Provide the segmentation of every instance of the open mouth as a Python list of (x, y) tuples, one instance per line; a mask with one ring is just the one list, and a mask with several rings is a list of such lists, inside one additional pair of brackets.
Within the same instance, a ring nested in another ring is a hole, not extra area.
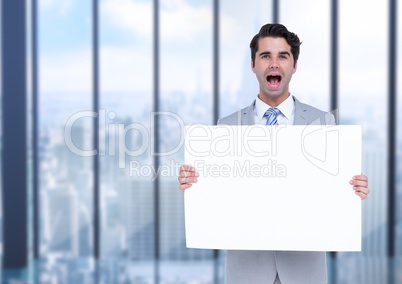
[(266, 78), (267, 81), (270, 86), (275, 87), (279, 87), (280, 83), (282, 79), (283, 78), (279, 75), (268, 75)]

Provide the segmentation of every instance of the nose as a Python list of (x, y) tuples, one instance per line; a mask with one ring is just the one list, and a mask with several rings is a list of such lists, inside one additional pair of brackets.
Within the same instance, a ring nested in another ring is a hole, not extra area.
[(279, 64), (278, 66), (277, 61), (276, 59), (272, 59), (269, 67), (271, 68), (269, 69), (275, 69), (279, 68)]

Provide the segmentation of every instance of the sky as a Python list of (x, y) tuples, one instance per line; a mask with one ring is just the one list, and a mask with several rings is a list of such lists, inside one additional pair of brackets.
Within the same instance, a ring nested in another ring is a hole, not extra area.
[[(39, 60), (41, 101), (45, 103), (61, 99), (74, 103), (79, 108), (88, 108), (91, 104), (92, 81), (91, 8), (92, 0), (40, 0), (39, 5)], [(153, 80), (153, 22), (152, 0), (100, 0), (100, 89), (103, 94), (119, 93), (123, 94), (142, 93), (152, 96)], [(212, 93), (213, 24), (212, 13), (212, 1), (176, 0), (160, 0), (160, 84), (162, 97), (178, 91), (194, 98), (199, 92)], [(339, 1), (339, 90), (340, 102), (348, 103), (349, 95), (380, 99), (384, 104), (387, 91), (387, 7), (374, 0), (363, 0), (347, 1)], [(303, 40), (298, 67), (291, 84), (291, 92), (303, 101), (313, 104), (323, 109), (328, 109), (330, 66), (330, 1), (314, 0), (301, 1), (281, 0), (280, 5), (280, 21)], [(261, 25), (272, 20), (271, 1), (256, 0), (252, 1), (238, 1), (220, 0), (220, 83), (222, 100), (245, 103), (253, 99), (258, 89), (247, 63), (249, 55), (248, 44)], [(245, 85), (250, 87), (249, 93), (242, 94)], [(104, 101), (110, 96), (103, 95)]]

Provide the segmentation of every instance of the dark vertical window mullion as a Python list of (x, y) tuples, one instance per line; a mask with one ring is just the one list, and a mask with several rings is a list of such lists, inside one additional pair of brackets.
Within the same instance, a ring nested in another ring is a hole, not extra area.
[[(337, 114), (338, 104), (338, 0), (332, 0), (331, 3), (331, 62), (330, 66), (331, 70), (330, 75), (331, 76), (330, 80), (331, 88), (330, 92), (331, 96), (330, 100), (330, 106), (331, 110)], [(336, 114), (336, 121), (338, 124), (338, 118)]]
[(93, 195), (93, 203), (94, 225), (93, 232), (94, 251), (93, 253), (96, 260), (100, 258), (100, 244), (99, 240), (100, 232), (100, 215), (99, 172), (99, 112), (99, 46), (98, 27), (99, 23), (98, 18), (99, 15), (98, 10), (98, 0), (92, 0), (92, 45), (93, 67), (93, 111), (98, 114), (94, 121), (93, 132), (93, 145), (95, 150), (97, 154), (93, 158), (93, 184), (94, 188)]
[(273, 23), (279, 23), (279, 0), (273, 0)]
[[(338, 114), (338, 52), (338, 0), (331, 0), (331, 10), (330, 37), (331, 41), (330, 60), (330, 109), (334, 114), (337, 125), (339, 121)], [(331, 278), (331, 283), (337, 283), (336, 252), (331, 252), (329, 256), (333, 259), (330, 266)]]
[(387, 251), (388, 257), (392, 259), (395, 255), (395, 218), (396, 178), (395, 180), (396, 174), (396, 120), (397, 120), (396, 113), (397, 102), (396, 95), (396, 88), (397, 80), (396, 82), (397, 62), (397, 20), (396, 16), (397, 10), (397, 0), (389, 0), (389, 55), (388, 53), (389, 60), (388, 64), (389, 68), (388, 75), (388, 174), (387, 178), (388, 190), (388, 202), (387, 206), (388, 210), (387, 215), (388, 222), (387, 235)]
[(396, 194), (396, 144), (397, 134), (396, 136), (397, 127), (396, 123), (397, 119), (397, 100), (396, 96), (397, 80), (396, 76), (397, 68), (397, 0), (389, 0), (388, 30), (389, 32), (388, 73), (388, 147), (387, 151), (388, 159), (387, 186), (388, 190), (387, 211), (387, 244), (388, 266), (388, 283), (395, 283), (395, 246), (396, 206), (395, 202)]
[(1, 17), (2, 71), (2, 144), (2, 171), (3, 237), (3, 268), (15, 269), (26, 268), (28, 261), (28, 245), (27, 174), (27, 111), (26, 107), (27, 97), (26, 35), (26, 0), (15, 0), (13, 1), (2, 1)]
[(219, 0), (214, 0), (213, 5), (213, 120), (215, 124), (219, 118), (219, 25)]
[(32, 141), (33, 177), (33, 253), (33, 257), (37, 260), (40, 256), (40, 240), (39, 235), (40, 229), (39, 194), (40, 187), (39, 180), (39, 146), (38, 142), (39, 136), (39, 109), (38, 102), (39, 104), (38, 95), (38, 41), (37, 0), (32, 0), (31, 20), (32, 46), (31, 54), (32, 58), (32, 69), (31, 73), (32, 79)]
[[(159, 0), (153, 0), (153, 21), (154, 19), (153, 28), (153, 40), (154, 44), (153, 49), (153, 58), (154, 62), (153, 69), (153, 85), (154, 91), (153, 104), (153, 110), (156, 114), (159, 112), (160, 108), (159, 102), (160, 98), (159, 80), (159, 68), (160, 64), (159, 59)], [(159, 214), (159, 201), (160, 181), (159, 176), (156, 175), (154, 183), (154, 256), (155, 260), (154, 271), (154, 283), (158, 284), (160, 283), (159, 266), (160, 257), (159, 234), (159, 225), (160, 221)], [(158, 115), (154, 115), (154, 120), (153, 130), (154, 136), (153, 143), (154, 155), (153, 160), (155, 169), (159, 168), (160, 163), (160, 159), (158, 155), (159, 151), (159, 145), (160, 141), (159, 136), (159, 120)]]
[[(219, 116), (219, 57), (219, 26), (220, 28), (219, 21), (219, 0), (214, 0), (213, 3), (213, 124), (217, 123)], [(217, 284), (219, 283), (219, 250), (213, 250), (214, 267), (213, 271), (214, 283)]]

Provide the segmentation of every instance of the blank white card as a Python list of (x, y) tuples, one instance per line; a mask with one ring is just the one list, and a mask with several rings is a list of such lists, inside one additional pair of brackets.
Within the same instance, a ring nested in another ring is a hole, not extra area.
[(193, 165), (200, 175), (197, 183), (185, 191), (185, 219), (187, 247), (211, 249), (316, 251), (361, 251), (361, 200), (354, 192), (349, 182), (353, 176), (361, 173), (361, 126), (267, 126), (263, 125), (241, 126), (216, 126), (194, 125), (186, 127), (185, 140), (185, 164)]

